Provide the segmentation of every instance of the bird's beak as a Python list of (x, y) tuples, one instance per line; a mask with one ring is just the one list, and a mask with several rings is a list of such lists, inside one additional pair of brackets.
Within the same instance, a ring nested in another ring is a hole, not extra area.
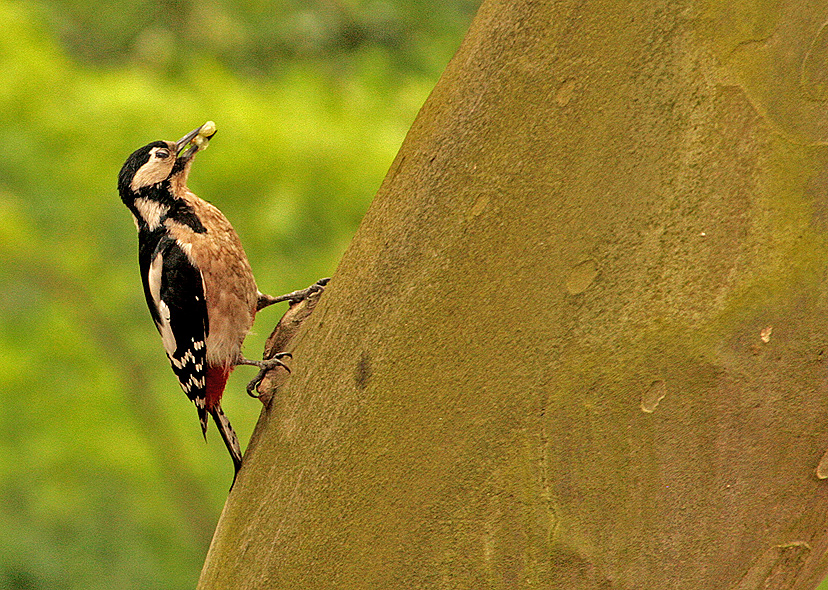
[[(178, 158), (189, 159), (202, 148), (206, 146), (206, 141), (199, 143), (192, 141), (200, 136), (200, 133), (206, 124), (204, 124), (193, 130), (177, 141), (175, 145), (176, 153)], [(214, 130), (210, 135), (205, 137), (207, 141), (215, 134)], [(189, 148), (187, 146), (192, 143)]]

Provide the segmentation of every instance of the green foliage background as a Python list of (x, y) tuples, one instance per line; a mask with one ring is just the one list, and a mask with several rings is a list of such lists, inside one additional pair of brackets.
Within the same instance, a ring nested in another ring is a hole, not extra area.
[[(174, 381), (141, 295), (134, 226), (115, 189), (116, 174), (129, 152), (152, 140), (177, 138), (210, 118), (220, 131), (192, 169), (190, 188), (223, 209), (241, 235), (262, 290), (277, 295), (331, 274), (419, 108), (460, 41), (478, 3), (471, 0), (112, 1), (104, 3), (75, 0), (28, 2), (0, 0), (0, 379), (0, 589), (192, 588), (195, 583), (232, 476), (231, 462), (214, 430), (203, 443), (194, 410)], [(261, 408), (242, 391), (251, 372), (240, 368), (230, 382), (224, 406), (243, 442), (248, 439)], [(245, 349), (255, 357), (282, 310), (263, 311)]]

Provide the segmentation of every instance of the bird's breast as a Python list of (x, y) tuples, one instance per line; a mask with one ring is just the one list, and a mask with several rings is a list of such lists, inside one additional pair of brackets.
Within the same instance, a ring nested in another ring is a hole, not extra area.
[(188, 226), (171, 219), (165, 221), (169, 232), (201, 274), (206, 300), (209, 328), (206, 344), (208, 363), (216, 365), (234, 361), (241, 353), (241, 346), (253, 323), (258, 295), (256, 284), (246, 255), (236, 232), (218, 209), (204, 202), (207, 207), (193, 208), (207, 231), (199, 233), (195, 232)]

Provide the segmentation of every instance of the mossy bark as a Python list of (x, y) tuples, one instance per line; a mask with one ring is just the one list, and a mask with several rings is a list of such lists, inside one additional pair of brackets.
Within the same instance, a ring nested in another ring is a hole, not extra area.
[(825, 4), (814, 2), (539, 1), (486, 1), (464, 42), (420, 114), (314, 314), (306, 321), (295, 345), (292, 376), (264, 412), (217, 530), (198, 587), (218, 588), (813, 588), (828, 570), (828, 482), (817, 478), (817, 467), (828, 446), (828, 294), (825, 271), (828, 260), (828, 103), (828, 40)]

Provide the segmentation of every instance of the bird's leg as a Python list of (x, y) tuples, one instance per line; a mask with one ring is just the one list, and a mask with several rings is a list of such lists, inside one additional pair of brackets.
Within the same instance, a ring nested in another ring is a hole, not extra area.
[(331, 278), (324, 278), (304, 289), (297, 290), (287, 294), (275, 297), (260, 293), (257, 302), (257, 311), (279, 302), (287, 301), (292, 305), (305, 299), (314, 293), (323, 289)]
[(249, 382), (246, 388), (247, 392), (251, 397), (258, 398), (258, 395), (254, 393), (255, 389), (263, 379), (267, 372), (272, 369), (278, 367), (283, 367), (289, 374), (290, 368), (280, 359), (293, 357), (290, 352), (281, 352), (275, 354), (272, 358), (265, 360), (253, 360), (242, 357), (236, 361), (236, 365), (243, 365), (256, 366), (260, 369), (256, 376)]

